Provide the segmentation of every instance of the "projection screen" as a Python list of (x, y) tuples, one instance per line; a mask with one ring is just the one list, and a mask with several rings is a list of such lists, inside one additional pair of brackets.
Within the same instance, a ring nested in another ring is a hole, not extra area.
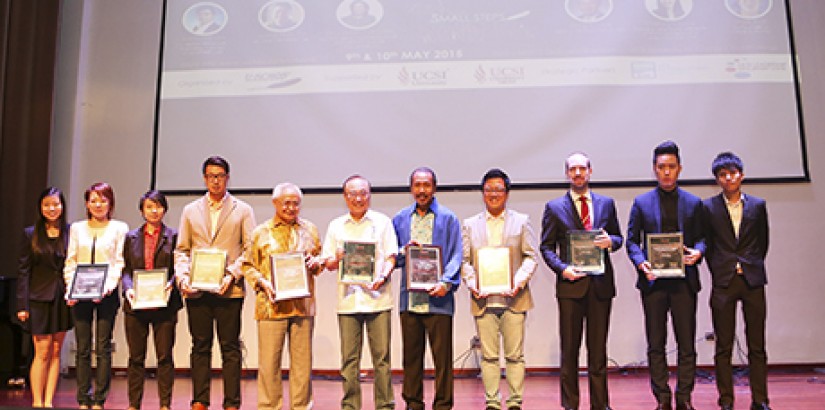
[(366, 175), (376, 187), (404, 187), (411, 169), (424, 164), (437, 170), (440, 186), (475, 184), (489, 167), (506, 169), (516, 184), (563, 183), (562, 160), (572, 151), (588, 152), (598, 170), (593, 181), (628, 183), (651, 180), (651, 149), (662, 140), (675, 140), (682, 149), (684, 179), (710, 179), (710, 161), (720, 151), (733, 150), (745, 159), (749, 179), (805, 180), (807, 173), (787, 4), (780, 0), (417, 0), (168, 0), (166, 4), (157, 117), (155, 187), (168, 191), (203, 189), (199, 166), (208, 155), (222, 155), (230, 161), (234, 189), (270, 189), (276, 182), (291, 181), (305, 188), (336, 188), (351, 173)]

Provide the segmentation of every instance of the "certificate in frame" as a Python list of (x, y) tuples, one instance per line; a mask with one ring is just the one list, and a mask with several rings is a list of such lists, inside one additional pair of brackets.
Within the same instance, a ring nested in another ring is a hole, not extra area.
[(209, 248), (211, 249), (196, 249), (192, 251), (192, 262), (190, 271), (191, 281), (190, 285), (193, 289), (211, 291), (215, 291), (220, 289), (222, 280), (225, 274), (227, 254), (225, 250)]
[(109, 264), (78, 264), (72, 282), (68, 297), (69, 300), (85, 301), (103, 299), (105, 284), (108, 272)]
[(510, 260), (510, 247), (482, 247), (477, 250), (476, 255), (476, 265), (477, 270), (476, 285), (478, 291), (482, 293), (494, 295), (497, 294), (503, 294), (512, 291), (513, 287), (513, 279)]
[(170, 292), (166, 290), (168, 279), (168, 273), (166, 269), (154, 269), (150, 270), (134, 270), (132, 274), (135, 297), (131, 307), (135, 310), (162, 308), (167, 306), (169, 296)]
[(427, 291), (434, 285), (440, 282), (442, 275), (442, 254), (440, 246), (427, 244), (425, 245), (407, 245), (405, 253), (406, 257), (407, 281), (407, 289), (411, 291)]
[(307, 297), (311, 296), (309, 285), (309, 281), (303, 253), (297, 252), (274, 254), (270, 256), (270, 260), (272, 269), (272, 282), (275, 292), (275, 301)]
[(594, 239), (602, 232), (599, 230), (571, 230), (567, 232), (569, 258), (570, 264), (575, 268), (590, 275), (603, 275), (605, 270), (604, 251), (594, 244)]
[(684, 253), (683, 248), (683, 235), (680, 231), (673, 233), (650, 233), (646, 235), (646, 249), (652, 272), (657, 278), (681, 278), (685, 277), (683, 257)]
[(375, 277), (376, 243), (365, 241), (345, 241), (343, 244), (344, 254), (343, 258), (340, 262), (339, 271), (339, 279), (341, 283), (350, 284), (368, 284), (372, 283)]

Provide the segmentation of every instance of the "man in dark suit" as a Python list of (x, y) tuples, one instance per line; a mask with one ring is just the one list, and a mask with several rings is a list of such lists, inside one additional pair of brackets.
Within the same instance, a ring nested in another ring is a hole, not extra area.
[[(671, 410), (672, 393), (668, 381), (668, 370), (665, 350), (667, 335), (667, 315), (670, 311), (674, 335), (678, 348), (678, 376), (675, 394), (677, 409), (692, 409), (691, 396), (695, 384), (696, 356), (695, 346), (697, 295), (700, 288), (697, 266), (705, 250), (705, 244), (702, 236), (701, 201), (698, 197), (678, 187), (678, 177), (682, 169), (678, 147), (673, 141), (665, 141), (654, 149), (653, 167), (658, 183), (657, 188), (636, 197), (631, 208), (626, 245), (628, 255), (638, 273), (637, 287), (640, 291), (643, 305), (647, 343), (647, 355), (653, 393), (658, 402), (657, 409)], [(645, 241), (648, 234), (682, 232), (684, 255), (684, 277), (658, 277), (649, 261)]]
[[(561, 403), (564, 409), (577, 409), (579, 405), (578, 366), (584, 322), (587, 326), (588, 373), (591, 409), (609, 409), (606, 347), (612, 298), (616, 295), (612, 263), (607, 252), (617, 251), (623, 242), (613, 199), (593, 193), (589, 188), (589, 182), (592, 171), (589, 158), (584, 153), (574, 153), (565, 160), (565, 169), (570, 185), (570, 192), (546, 204), (542, 220), (541, 253), (546, 263), (556, 274), (556, 295), (558, 300), (561, 349)], [(568, 233), (574, 230), (592, 230), (599, 231), (592, 245), (600, 249), (605, 264), (603, 271), (586, 272), (570, 263)]]
[(716, 349), (714, 358), (716, 370), (716, 382), (719, 395), (718, 403), (722, 409), (733, 409), (734, 395), (731, 359), (736, 325), (736, 306), (738, 301), (742, 302), (748, 350), (749, 378), (752, 402), (751, 409), (758, 410), (768, 409), (767, 380), (767, 357), (765, 346), (766, 299), (764, 285), (768, 282), (764, 263), (768, 248), (769, 230), (766, 202), (761, 198), (741, 193), (741, 185), (744, 177), (742, 160), (733, 153), (725, 152), (717, 155), (712, 164), (712, 172), (722, 190), (720, 194), (703, 201), (708, 265), (711, 273), (713, 285), (710, 301), (714, 331), (716, 335)]

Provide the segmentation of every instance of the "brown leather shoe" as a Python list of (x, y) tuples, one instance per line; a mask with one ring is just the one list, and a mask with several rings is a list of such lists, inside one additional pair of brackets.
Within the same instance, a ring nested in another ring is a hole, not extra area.
[(207, 406), (202, 403), (198, 402), (194, 402), (191, 406), (191, 410), (207, 410), (208, 408)]

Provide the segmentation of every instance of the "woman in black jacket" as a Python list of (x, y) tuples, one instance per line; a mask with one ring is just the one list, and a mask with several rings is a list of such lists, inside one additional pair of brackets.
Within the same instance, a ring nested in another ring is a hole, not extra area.
[(35, 355), (30, 371), (30, 380), (33, 402), (32, 407), (52, 407), (54, 395), (59, 378), (61, 350), (66, 333), (72, 326), (71, 314), (64, 298), (65, 288), (63, 277), (63, 270), (69, 234), (69, 230), (64, 212), (65, 199), (61, 191), (51, 186), (41, 193), (38, 200), (40, 215), (34, 225), (25, 228), (19, 262), (19, 274), (17, 294), (17, 318), (31, 329)]
[[(167, 410), (170, 406), (174, 376), (173, 349), (178, 312), (182, 306), (182, 300), (174, 279), (174, 251), (177, 239), (177, 232), (163, 223), (163, 218), (168, 208), (167, 201), (162, 193), (153, 190), (147, 192), (140, 198), (139, 209), (145, 221), (141, 227), (126, 234), (123, 253), (125, 265), (122, 277), (122, 285), (124, 296), (124, 322), (129, 350), (128, 369), (128, 397), (130, 410), (140, 409), (143, 395), (147, 341), (151, 326), (157, 360), (157, 375), (160, 410)], [(165, 270), (165, 291), (168, 296), (166, 306), (143, 309), (137, 307), (136, 276), (147, 270)]]

